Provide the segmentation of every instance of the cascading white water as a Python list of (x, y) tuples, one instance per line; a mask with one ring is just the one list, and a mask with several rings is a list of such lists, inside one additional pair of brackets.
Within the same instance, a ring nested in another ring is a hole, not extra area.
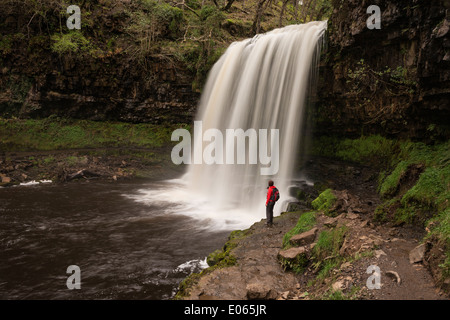
[[(327, 27), (327, 21), (284, 27), (231, 45), (211, 70), (201, 98), (197, 119), (202, 124), (202, 133), (194, 132), (192, 153), (195, 157), (199, 149), (202, 157), (202, 151), (212, 143), (201, 135), (211, 128), (222, 132), (224, 136), (227, 129), (257, 130), (264, 129), (279, 129), (279, 169), (275, 176), (261, 175), (261, 168), (268, 167), (259, 161), (255, 164), (251, 164), (247, 145), (245, 164), (205, 164), (190, 164), (187, 173), (180, 179), (153, 183), (149, 188), (140, 190), (138, 195), (129, 195), (131, 199), (151, 205), (159, 205), (163, 210), (160, 214), (183, 214), (204, 222), (197, 227), (233, 230), (247, 227), (265, 217), (265, 200), (267, 183), (270, 178), (280, 190), (281, 198), (274, 209), (277, 215), (289, 199), (289, 189), (298, 152), (303, 116), (307, 97), (317, 69), (324, 33)], [(234, 158), (238, 158), (237, 151), (230, 148), (223, 150), (224, 155), (234, 151)], [(268, 146), (274, 146), (273, 141)]]
[[(273, 176), (262, 176), (259, 168), (267, 166), (259, 164), (191, 164), (185, 177), (190, 188), (199, 194), (204, 196), (221, 208), (242, 208), (256, 219), (264, 217), (265, 190), (269, 179), (273, 179), (285, 201), (288, 197), (288, 189), (292, 175), (297, 153), (306, 97), (309, 91), (311, 76), (317, 68), (324, 33), (327, 27), (326, 21), (284, 27), (231, 45), (211, 70), (201, 98), (197, 119), (202, 121), (203, 132), (209, 129), (217, 129), (225, 133), (225, 129), (270, 129), (279, 129), (279, 172)], [(200, 134), (194, 140), (195, 145), (206, 145), (210, 142), (203, 142)], [(275, 208), (276, 214), (282, 210), (282, 205), (278, 204)]]

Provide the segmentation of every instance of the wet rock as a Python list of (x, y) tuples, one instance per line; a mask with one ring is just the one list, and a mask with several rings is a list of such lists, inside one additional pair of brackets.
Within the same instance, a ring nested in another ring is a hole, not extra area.
[(410, 263), (417, 263), (422, 261), (424, 257), (425, 251), (425, 244), (421, 244), (410, 251), (409, 256)]

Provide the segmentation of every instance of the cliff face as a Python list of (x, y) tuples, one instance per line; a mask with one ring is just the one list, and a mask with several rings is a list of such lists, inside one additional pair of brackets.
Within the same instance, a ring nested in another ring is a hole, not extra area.
[[(450, 136), (448, 121), (450, 114), (450, 74), (449, 1), (429, 1), (425, 0), (405, 1), (379, 1), (335, 0), (334, 11), (329, 21), (329, 34), (328, 51), (323, 55), (320, 84), (318, 90), (318, 99), (313, 114), (316, 134), (333, 134), (351, 136), (374, 133), (392, 137), (402, 137), (424, 139), (446, 138)], [(378, 5), (381, 10), (381, 29), (368, 29), (366, 22), (371, 15), (365, 12), (370, 5)]]
[(40, 62), (46, 65), (41, 69), (27, 69), (24, 73), (20, 66), (6, 63), (0, 78), (2, 83), (14, 82), (16, 92), (5, 86), (0, 103), (2, 114), (36, 118), (53, 115), (83, 119), (98, 120), (117, 120), (129, 122), (146, 122), (157, 123), (166, 121), (173, 122), (181, 122), (190, 121), (196, 107), (197, 99), (199, 95), (191, 90), (191, 78), (176, 66), (157, 59), (153, 59), (150, 73), (144, 72), (139, 65), (134, 65), (120, 56), (107, 59), (101, 63), (93, 59), (83, 60), (74, 60), (68, 57)]
[[(130, 14), (133, 4), (125, 2), (119, 6), (114, 6), (102, 1), (83, 5), (82, 31), (69, 33), (64, 27), (68, 16), (57, 11), (64, 9), (54, 2), (44, 1), (42, 8), (33, 8), (30, 1), (16, 4), (6, 2), (0, 5), (0, 24), (2, 31), (0, 38), (0, 116), (7, 117), (38, 118), (53, 115), (83, 119), (157, 123), (166, 122), (190, 122), (200, 94), (191, 89), (194, 76), (183, 64), (167, 55), (160, 55), (157, 51), (153, 51), (143, 57), (136, 53), (141, 47), (128, 34), (127, 27), (131, 22)], [(64, 53), (55, 52), (54, 44), (68, 47)], [(63, 38), (63, 34), (72, 34), (72, 38)], [(81, 47), (76, 49), (69, 49), (74, 45)]]

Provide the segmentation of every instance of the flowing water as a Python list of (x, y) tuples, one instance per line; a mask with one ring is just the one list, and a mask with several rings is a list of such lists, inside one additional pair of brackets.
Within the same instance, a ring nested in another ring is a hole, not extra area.
[[(203, 130), (252, 129), (279, 129), (279, 171), (273, 176), (262, 175), (260, 170), (267, 166), (259, 163), (212, 165), (191, 163), (186, 174), (181, 179), (148, 182), (108, 183), (73, 183), (62, 185), (43, 185), (0, 189), (0, 299), (167, 299), (173, 296), (179, 282), (191, 272), (204, 268), (206, 255), (221, 247), (230, 231), (245, 228), (265, 217), (264, 205), (267, 179), (274, 179), (284, 202), (289, 201), (289, 189), (291, 185), (307, 97), (316, 72), (323, 36), (327, 26), (326, 21), (285, 27), (241, 42), (233, 43), (211, 70), (200, 103), (197, 119), (202, 121)], [(66, 270), (69, 265), (77, 265), (81, 271), (81, 290), (68, 290)], [(203, 149), (204, 143), (200, 134), (193, 142)], [(275, 141), (272, 134), (270, 148), (274, 161)], [(276, 210), (280, 212), (283, 205), (277, 205)]]
[[(223, 132), (229, 129), (256, 130), (279, 130), (279, 163), (273, 166), (280, 168), (275, 175), (263, 175), (261, 169), (268, 167), (260, 161), (251, 165), (249, 153), (245, 164), (191, 164), (186, 178), (193, 190), (209, 198), (218, 207), (222, 206), (223, 210), (216, 210), (228, 212), (232, 208), (236, 208), (252, 219), (259, 219), (264, 211), (264, 199), (268, 180), (273, 179), (285, 201), (283, 205), (274, 206), (277, 214), (284, 208), (289, 200), (289, 189), (301, 139), (300, 134), (303, 124), (303, 118), (307, 97), (314, 83), (323, 40), (327, 25), (326, 21), (284, 27), (231, 45), (211, 70), (202, 95), (197, 117), (202, 123), (203, 132), (213, 128)], [(274, 147), (277, 141), (273, 135), (267, 140), (271, 142), (272, 162), (277, 162), (273, 154), (277, 151)], [(203, 136), (196, 135), (193, 147), (210, 144), (201, 141)], [(227, 149), (225, 155), (234, 151)]]
[[(205, 258), (209, 253), (222, 247), (230, 231), (217, 230), (210, 223), (176, 213), (184, 208), (183, 203), (173, 204), (157, 201), (149, 203), (144, 200), (150, 192), (164, 187), (161, 182), (134, 182), (118, 183), (96, 182), (59, 185), (41, 185), (25, 187), (0, 188), (0, 299), (167, 299), (172, 297), (180, 281), (193, 271), (199, 271), (206, 265)], [(70, 274), (65, 274), (69, 265), (79, 265), (81, 273), (81, 290), (69, 290), (65, 284)]]

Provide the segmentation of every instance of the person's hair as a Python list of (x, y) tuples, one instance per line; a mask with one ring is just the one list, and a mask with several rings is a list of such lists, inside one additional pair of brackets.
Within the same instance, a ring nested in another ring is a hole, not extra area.
[(271, 180), (269, 180), (268, 184), (269, 186), (273, 186), (274, 184), (275, 183)]

